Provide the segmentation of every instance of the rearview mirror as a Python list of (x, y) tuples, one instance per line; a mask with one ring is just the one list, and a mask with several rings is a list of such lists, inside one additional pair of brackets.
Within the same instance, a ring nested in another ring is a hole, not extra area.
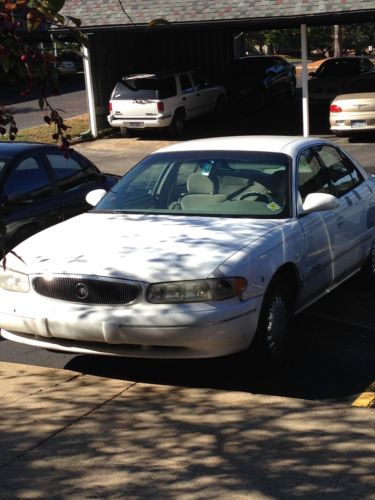
[(86, 196), (86, 202), (92, 206), (96, 206), (106, 193), (106, 190), (102, 189), (95, 189), (97, 190), (90, 191)]
[(307, 195), (302, 207), (303, 209), (303, 213), (309, 213), (313, 212), (322, 211), (332, 210), (339, 207), (339, 203), (336, 197), (330, 194), (326, 193), (311, 193)]

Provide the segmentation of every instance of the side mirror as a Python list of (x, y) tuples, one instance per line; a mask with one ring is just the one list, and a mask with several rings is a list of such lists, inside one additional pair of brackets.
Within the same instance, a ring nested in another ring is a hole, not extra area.
[(102, 189), (95, 189), (97, 190), (90, 191), (86, 196), (86, 202), (92, 206), (96, 206), (106, 193), (106, 190)]
[(314, 71), (310, 72), (307, 74), (310, 76), (315, 76), (316, 74), (316, 72)]
[(307, 195), (302, 207), (303, 209), (303, 213), (308, 213), (320, 211), (324, 211), (336, 209), (340, 206), (338, 201), (336, 197), (330, 194), (326, 193), (311, 193)]

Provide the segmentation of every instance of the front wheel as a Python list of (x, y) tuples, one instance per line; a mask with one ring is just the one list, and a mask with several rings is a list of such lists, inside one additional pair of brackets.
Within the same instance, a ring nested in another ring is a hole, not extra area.
[(276, 366), (283, 364), (287, 357), (290, 345), (292, 329), (292, 323), (294, 304), (293, 293), (288, 287), (287, 283), (281, 277), (276, 279), (271, 284), (265, 295), (260, 315), (257, 331), (253, 342), (252, 349), (265, 361)]
[(360, 282), (360, 284), (366, 288), (372, 289), (375, 288), (375, 239), (372, 243), (371, 250), (369, 255), (358, 274), (358, 278)]

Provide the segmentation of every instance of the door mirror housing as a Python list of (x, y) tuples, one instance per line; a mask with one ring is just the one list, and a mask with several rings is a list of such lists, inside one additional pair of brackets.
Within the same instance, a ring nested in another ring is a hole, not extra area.
[(86, 196), (86, 202), (92, 206), (96, 206), (101, 199), (103, 198), (106, 193), (106, 190), (102, 189), (95, 189), (97, 190), (90, 191)]
[(337, 198), (331, 194), (325, 193), (311, 193), (307, 195), (302, 207), (304, 213), (310, 213), (320, 211), (326, 211), (335, 209), (339, 207), (339, 203)]

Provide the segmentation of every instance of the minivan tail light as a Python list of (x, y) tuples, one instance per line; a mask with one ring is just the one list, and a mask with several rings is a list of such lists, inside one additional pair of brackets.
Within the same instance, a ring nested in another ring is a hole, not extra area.
[(164, 102), (158, 102), (157, 105), (157, 109), (159, 113), (163, 113), (164, 111)]
[(112, 110), (112, 102), (109, 102), (109, 111), (111, 114)]
[(339, 106), (335, 104), (331, 104), (330, 107), (330, 112), (333, 113), (340, 113), (342, 112), (342, 108)]

